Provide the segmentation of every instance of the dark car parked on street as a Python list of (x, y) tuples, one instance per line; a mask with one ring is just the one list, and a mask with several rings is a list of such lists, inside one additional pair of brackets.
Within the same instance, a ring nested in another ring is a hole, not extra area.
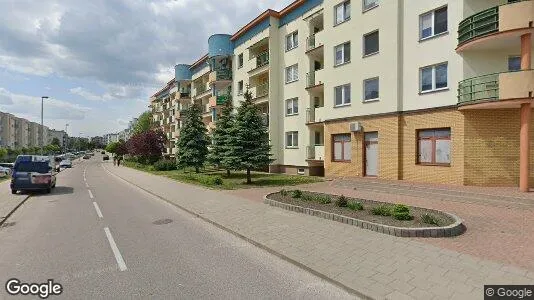
[(56, 187), (56, 174), (55, 161), (47, 156), (25, 155), (19, 155), (15, 162), (10, 186), (12, 194), (16, 194), (17, 191), (36, 190), (43, 190), (50, 194), (52, 188)]
[(104, 155), (103, 158), (103, 160), (109, 160), (109, 156), (108, 155)]

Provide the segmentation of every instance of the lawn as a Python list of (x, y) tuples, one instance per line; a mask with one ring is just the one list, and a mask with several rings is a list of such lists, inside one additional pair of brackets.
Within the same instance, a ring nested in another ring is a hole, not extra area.
[(319, 177), (294, 175), (276, 174), (261, 172), (252, 172), (252, 184), (246, 184), (246, 173), (239, 171), (231, 172), (230, 176), (227, 176), (226, 171), (213, 169), (203, 169), (200, 173), (196, 173), (191, 169), (168, 171), (156, 171), (150, 166), (129, 162), (124, 162), (124, 165), (135, 169), (170, 178), (177, 181), (194, 184), (216, 189), (223, 189), (227, 190), (259, 187), (280, 186), (291, 186), (295, 185), (319, 182), (323, 181), (323, 178)]
[(10, 176), (6, 176), (4, 177), (0, 177), (0, 183), (10, 179)]

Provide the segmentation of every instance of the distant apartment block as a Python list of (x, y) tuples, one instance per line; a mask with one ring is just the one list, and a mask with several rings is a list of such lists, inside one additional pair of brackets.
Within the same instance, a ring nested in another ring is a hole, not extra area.
[(57, 138), (59, 141), (61, 149), (62, 148), (66, 147), (66, 146), (68, 142), (68, 136), (66, 132), (62, 130), (58, 130), (50, 129), (48, 132), (48, 139), (46, 144), (51, 144), (54, 138)]
[(44, 130), (41, 129), (41, 125), (13, 115), (5, 112), (0, 112), (0, 147), (15, 149), (19, 149), (33, 147), (39, 147), (42, 140), (45, 146), (47, 144), (49, 131), (48, 127), (44, 126)]
[[(518, 186), (524, 191), (534, 184), (534, 153), (531, 149), (533, 136), (531, 112), (534, 99), (534, 73), (532, 69), (534, 1), (429, 0), (417, 1), (352, 0), (346, 1), (296, 0), (281, 11), (267, 10), (232, 35), (217, 34), (208, 38), (208, 52), (194, 63), (176, 66), (175, 78), (151, 98), (152, 114), (167, 135), (174, 139), (179, 135), (181, 110), (194, 102), (201, 106), (205, 125), (211, 128), (220, 112), (219, 105), (229, 100), (237, 107), (247, 86), (268, 124), (274, 162), (270, 166), (271, 172), (338, 177), (374, 177), (386, 179), (449, 184), (491, 186)], [(173, 154), (173, 144), (169, 143), (166, 153)]]

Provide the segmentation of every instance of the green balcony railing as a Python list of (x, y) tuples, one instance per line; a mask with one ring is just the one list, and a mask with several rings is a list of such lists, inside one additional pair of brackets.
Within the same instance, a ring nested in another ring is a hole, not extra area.
[(499, 96), (499, 73), (495, 73), (467, 79), (459, 82), (458, 91), (458, 104), (464, 104), (470, 102), (474, 102), (483, 100), (487, 101), (491, 101), (498, 100)]
[(263, 97), (268, 95), (269, 91), (269, 83), (267, 82), (256, 86), (256, 98), (258, 98)]
[(226, 103), (227, 101), (231, 101), (231, 96), (227, 94), (222, 94), (224, 95), (218, 95), (216, 98), (216, 105), (222, 105)]
[(213, 70), (216, 71), (216, 80), (232, 80), (232, 70), (230, 69), (217, 69)]
[(458, 35), (458, 44), (460, 45), (472, 39), (476, 38), (495, 32), (499, 31), (499, 5), (485, 10), (471, 16), (465, 19), (459, 24)]

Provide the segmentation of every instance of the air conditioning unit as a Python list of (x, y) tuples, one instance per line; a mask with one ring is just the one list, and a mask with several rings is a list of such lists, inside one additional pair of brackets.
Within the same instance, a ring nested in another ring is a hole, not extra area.
[(352, 122), (354, 123), (350, 123), (350, 131), (353, 132), (358, 132), (362, 131), (362, 127), (360, 123), (358, 122)]

